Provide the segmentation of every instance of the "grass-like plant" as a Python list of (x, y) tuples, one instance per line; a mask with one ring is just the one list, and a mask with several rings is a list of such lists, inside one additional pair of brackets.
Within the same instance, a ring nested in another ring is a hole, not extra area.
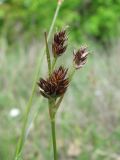
[(22, 152), (23, 150), (26, 137), (27, 128), (29, 116), (31, 109), (33, 98), (34, 92), (35, 94), (36, 83), (38, 79), (42, 62), (43, 59), (46, 52), (47, 61), (48, 65), (48, 76), (47, 80), (45, 80), (41, 78), (38, 83), (40, 91), (40, 92), (44, 97), (48, 98), (49, 111), (51, 124), (52, 136), (53, 144), (54, 156), (54, 160), (57, 160), (57, 151), (56, 142), (55, 121), (55, 117), (58, 109), (61, 103), (65, 93), (72, 78), (74, 74), (77, 69), (82, 67), (84, 63), (85, 64), (88, 53), (85, 47), (83, 47), (75, 53), (74, 52), (73, 65), (70, 72), (68, 74), (68, 69), (66, 69), (62, 66), (61, 66), (57, 69), (55, 69), (55, 66), (58, 59), (66, 50), (67, 46), (67, 40), (66, 31), (65, 29), (57, 33), (55, 33), (54, 38), (52, 45), (53, 61), (51, 61), (51, 56), (49, 50), (48, 44), (48, 40), (49, 40), (54, 27), (55, 22), (60, 8), (63, 1), (64, 0), (58, 0), (58, 4), (52, 21), (48, 35), (45, 32), (45, 47), (43, 47), (42, 52), (43, 53), (40, 57), (37, 63), (36, 67), (35, 78), (33, 82), (32, 92), (27, 105), (23, 123), (22, 132), (19, 140), (17, 146), (14, 159), (17, 160), (21, 160), (22, 156)]
[[(35, 93), (36, 83), (38, 79), (40, 71), (41, 66), (45, 53), (45, 46), (43, 46), (42, 50), (42, 54), (40, 54), (40, 58), (39, 56), (38, 61), (36, 66), (35, 77), (33, 83), (31, 95), (29, 99), (27, 104), (25, 113), (24, 117), (22, 130), (21, 135), (18, 141), (17, 148), (16, 146), (16, 151), (14, 156), (14, 160), (21, 160), (22, 155), (22, 151), (24, 146), (27, 130), (27, 125), (29, 117), (29, 116), (31, 109), (34, 93)], [(63, 0), (58, 0), (57, 5), (53, 18), (52, 23), (51, 23), (47, 39), (47, 41), (49, 40), (55, 24), (60, 8), (62, 4)]]
[(55, 120), (56, 114), (61, 103), (68, 87), (71, 81), (74, 74), (78, 69), (82, 68), (85, 63), (86, 63), (88, 52), (86, 47), (82, 46), (79, 50), (75, 51), (74, 50), (73, 59), (73, 64), (70, 69), (70, 72), (68, 68), (64, 68), (64, 66), (59, 66), (61, 67), (56, 68), (56, 64), (59, 59), (59, 57), (63, 55), (65, 53), (67, 46), (67, 40), (68, 38), (66, 33), (66, 29), (64, 29), (60, 31), (55, 33), (53, 38), (52, 47), (52, 54), (50, 54), (50, 50), (49, 49), (47, 39), (47, 34), (45, 33), (46, 54), (46, 55), (48, 67), (48, 75), (46, 79), (40, 78), (40, 80), (38, 82), (39, 90), (41, 95), (46, 98), (48, 99), (49, 112), (51, 125), (52, 136), (53, 146), (54, 156), (54, 160), (56, 160), (58, 159), (57, 152), (56, 137), (55, 124), (56, 121)]

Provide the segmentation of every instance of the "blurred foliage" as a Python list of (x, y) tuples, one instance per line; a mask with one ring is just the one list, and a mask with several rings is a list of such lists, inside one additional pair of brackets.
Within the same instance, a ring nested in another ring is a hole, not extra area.
[[(61, 11), (57, 22), (57, 26), (60, 27), (67, 25), (68, 25), (72, 28), (73, 32), (72, 37), (77, 41), (83, 40), (84, 38), (88, 37), (97, 39), (99, 41), (104, 42), (108, 41), (111, 37), (115, 37), (117, 35), (120, 17), (120, 1), (118, 0), (106, 0), (108, 1), (100, 0), (93, 1), (91, 0), (73, 0), (65, 0), (61, 9)], [(16, 38), (15, 39), (21, 35), (33, 35), (37, 36), (39, 31), (39, 33), (45, 29), (48, 29), (52, 19), (56, 6), (57, 0), (22, 0), (0, 0), (0, 30), (3, 34), (4, 32), (9, 40)]]

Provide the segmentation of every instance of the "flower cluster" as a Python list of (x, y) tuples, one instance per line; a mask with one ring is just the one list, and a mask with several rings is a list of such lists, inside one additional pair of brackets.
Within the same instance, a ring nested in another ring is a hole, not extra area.
[[(71, 66), (70, 72), (67, 71), (70, 71), (62, 66), (61, 66), (56, 69), (55, 66), (59, 57), (63, 55), (65, 52), (67, 48), (67, 37), (66, 30), (64, 29), (59, 32), (55, 33), (53, 38), (52, 47), (52, 58), (51, 56), (48, 45), (47, 38), (47, 34), (45, 33), (46, 54), (46, 55), (48, 66), (48, 76), (46, 79), (40, 78), (37, 84), (38, 84), (41, 95), (48, 99), (49, 114), (51, 123), (52, 137), (53, 142), (54, 160), (58, 159), (57, 158), (56, 138), (55, 129), (55, 119), (57, 111), (62, 101), (68, 87), (71, 81), (76, 70), (80, 69), (86, 62), (88, 54), (87, 47), (82, 47), (78, 50), (75, 52), (74, 50), (73, 61), (73, 62)], [(63, 2), (60, 0), (58, 2), (59, 4)]]
[(80, 69), (79, 68), (83, 67), (83, 66), (86, 62), (88, 53), (87, 48), (86, 46), (82, 46), (77, 52), (74, 52), (74, 59), (73, 59), (76, 69)]
[(68, 69), (64, 69), (61, 65), (59, 68), (55, 70), (47, 80), (45, 80), (41, 78), (38, 83), (38, 85), (40, 88), (40, 92), (44, 97), (48, 98), (50, 97), (55, 98), (59, 97), (64, 94), (68, 86), (69, 82), (68, 78), (66, 78), (66, 76)]
[(57, 57), (62, 55), (66, 50), (67, 46), (66, 41), (67, 41), (66, 30), (62, 30), (62, 31), (55, 33), (54, 38), (52, 45), (52, 50), (54, 57)]
[[(54, 70), (54, 66), (53, 69), (49, 76), (46, 80), (42, 78), (41, 77), (38, 83), (39, 88), (41, 95), (42, 95), (47, 98), (55, 98), (55, 99), (64, 95), (67, 89), (68, 88), (70, 75), (67, 75), (68, 71), (68, 69), (63, 68), (65, 67), (60, 66), (59, 68)], [(67, 47), (67, 43), (66, 43), (68, 38), (67, 37), (66, 30), (64, 29), (59, 32), (55, 33), (53, 38), (52, 47), (53, 58), (56, 59), (58, 59), (59, 56), (63, 55), (63, 53), (65, 53)], [(76, 70), (82, 67), (86, 62), (88, 54), (87, 47), (82, 46), (80, 49), (75, 52), (74, 50), (73, 64), (75, 65), (71, 66)]]

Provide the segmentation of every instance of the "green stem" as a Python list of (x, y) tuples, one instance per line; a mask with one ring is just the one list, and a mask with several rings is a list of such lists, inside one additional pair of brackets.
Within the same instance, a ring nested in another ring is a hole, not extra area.
[(51, 119), (51, 124), (52, 138), (53, 148), (54, 156), (54, 160), (57, 160), (57, 152), (56, 141), (56, 137), (55, 124), (55, 118), (53, 119)]
[(51, 130), (52, 136), (53, 150), (54, 156), (54, 160), (57, 160), (57, 153), (56, 140), (56, 136), (55, 123), (55, 116), (56, 112), (55, 109), (54, 111), (55, 107), (56, 100), (50, 99), (49, 99), (48, 103), (49, 101), (49, 112), (51, 124)]
[(17, 147), (15, 156), (15, 160), (17, 160), (17, 157), (19, 157), (22, 151), (23, 145), (24, 143), (26, 130), (28, 118), (32, 103), (32, 100), (35, 88), (36, 84), (36, 82), (34, 82), (32, 90), (32, 93), (27, 106), (26, 108), (27, 108), (25, 113), (23, 126), (22, 129), (22, 133), (20, 139), (19, 139)]
[[(44, 46), (42, 51), (43, 51), (42, 57), (40, 54), (41, 58), (39, 59), (38, 60), (35, 74), (35, 78), (33, 83), (32, 92), (27, 105), (26, 108), (25, 117), (24, 115), (25, 119), (24, 117), (24, 123), (22, 128), (22, 132), (19, 140), (17, 146), (16, 150), (15, 157), (14, 159), (16, 160), (20, 159), (18, 158), (21, 157), (21, 154), (23, 147), (25, 139), (27, 124), (29, 116), (30, 111), (31, 109), (33, 98), (33, 96), (35, 92), (36, 83), (39, 75), (40, 69), (41, 64), (43, 60), (45, 53), (44, 55), (45, 48)], [(53, 19), (52, 23), (50, 27), (50, 30), (49, 31), (47, 40), (49, 40), (50, 37), (53, 29), (54, 27), (54, 26), (57, 16), (58, 15), (61, 4), (58, 3)]]
[(52, 71), (53, 71), (57, 61), (57, 57), (55, 58), (54, 59), (52, 65)]
[(62, 4), (63, 3), (58, 3), (55, 13), (53, 19), (52, 23), (50, 27), (50, 29), (48, 35), (48, 39), (49, 39), (53, 30), (55, 22), (59, 12), (60, 8)]
[(47, 39), (47, 35), (45, 31), (45, 38), (46, 50), (46, 54), (47, 62), (48, 66), (49, 76), (51, 75), (51, 61), (49, 49)]
[(69, 75), (69, 83), (71, 81), (76, 71), (75, 67), (74, 66), (71, 70), (71, 73)]

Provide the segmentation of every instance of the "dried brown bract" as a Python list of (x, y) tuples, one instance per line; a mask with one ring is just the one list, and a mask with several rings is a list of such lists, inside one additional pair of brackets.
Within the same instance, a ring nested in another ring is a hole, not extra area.
[(87, 51), (87, 47), (83, 46), (76, 52), (74, 52), (74, 60), (73, 58), (74, 64), (76, 69), (78, 69), (82, 67), (84, 67), (82, 66), (86, 63), (87, 57), (89, 52)]
[(63, 30), (54, 34), (54, 39), (52, 45), (52, 50), (54, 57), (57, 57), (62, 55), (66, 50), (67, 46), (66, 41), (67, 41), (66, 30)]
[(38, 83), (39, 89), (40, 87), (40, 92), (44, 97), (48, 98), (53, 97), (51, 98), (56, 98), (61, 96), (65, 93), (69, 83), (68, 78), (66, 78), (66, 76), (68, 69), (64, 69), (61, 65), (57, 70), (55, 70), (47, 80), (45, 80), (41, 78)]

